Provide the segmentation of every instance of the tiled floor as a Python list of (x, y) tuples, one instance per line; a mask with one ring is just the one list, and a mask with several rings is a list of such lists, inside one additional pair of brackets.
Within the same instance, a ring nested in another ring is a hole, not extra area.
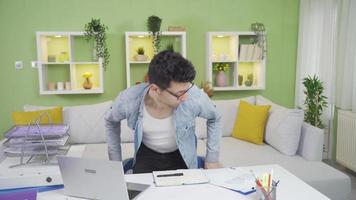
[(334, 161), (328, 160), (323, 160), (323, 161), (331, 166), (340, 170), (347, 174), (351, 179), (352, 190), (350, 195), (348, 199), (349, 200), (356, 200), (356, 172), (354, 172), (342, 166)]

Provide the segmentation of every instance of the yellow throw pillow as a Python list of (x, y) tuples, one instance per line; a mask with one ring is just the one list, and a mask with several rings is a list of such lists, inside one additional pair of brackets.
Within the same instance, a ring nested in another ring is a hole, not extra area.
[[(43, 113), (48, 112), (49, 115), (52, 121), (52, 123), (57, 124), (62, 124), (63, 122), (63, 120), (62, 107), (56, 107), (56, 108), (45, 110), (34, 111), (26, 112), (13, 112), (12, 115), (13, 121), (15, 125), (26, 125), (33, 122), (38, 119), (39, 116)], [(43, 114), (43, 116), (41, 118), (40, 124), (48, 124), (51, 122), (50, 121), (47, 114)]]
[(252, 105), (246, 102), (241, 100), (240, 103), (239, 108), (235, 122), (233, 130), (232, 136), (239, 139), (251, 142), (257, 144), (263, 144), (263, 137), (266, 123), (268, 116), (269, 110), (271, 106), (267, 105), (260, 106)]

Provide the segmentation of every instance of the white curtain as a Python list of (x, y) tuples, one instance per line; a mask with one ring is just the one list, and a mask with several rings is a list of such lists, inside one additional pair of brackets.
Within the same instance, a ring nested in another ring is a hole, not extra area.
[(322, 117), (323, 122), (326, 126), (325, 131), (328, 134), (325, 138), (325, 146), (328, 150), (327, 158), (331, 158), (332, 149), (333, 143), (331, 135), (332, 131), (332, 127), (335, 90), (335, 73), (338, 22), (338, 11), (340, 0), (300, 0), (300, 7), (299, 28), (298, 43), (298, 49), (296, 73), (295, 100), (295, 105), (304, 108), (304, 102), (305, 98), (304, 91), (303, 79), (309, 75), (312, 76), (317, 75), (324, 84), (324, 94), (328, 99), (328, 109), (325, 110)]
[(340, 18), (339, 33), (337, 60), (337, 73), (336, 81), (337, 79), (336, 90), (336, 106), (342, 108), (340, 109), (352, 110), (352, 112), (356, 112), (356, 20), (356, 0), (342, 0), (340, 8)]
[[(335, 55), (336, 43), (338, 0), (300, 0), (300, 7), (299, 29), (298, 46), (297, 64), (296, 73), (295, 102), (297, 106), (303, 107), (305, 97), (304, 92), (303, 79), (309, 75), (311, 76), (316, 75), (324, 82), (325, 91), (324, 95), (328, 97), (329, 104), (333, 104), (334, 100), (333, 96), (335, 79)], [(330, 116), (331, 111), (326, 111), (325, 116)]]

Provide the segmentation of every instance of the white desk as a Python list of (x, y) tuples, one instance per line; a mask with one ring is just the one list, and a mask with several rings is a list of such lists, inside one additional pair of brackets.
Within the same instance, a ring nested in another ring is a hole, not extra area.
[[(195, 200), (199, 199), (210, 200), (214, 200), (218, 199), (225, 200), (246, 200), (255, 198), (255, 193), (245, 196), (233, 191), (208, 184), (162, 187), (155, 187), (153, 183), (152, 174), (136, 174), (134, 175), (125, 175), (126, 181), (140, 183), (151, 184), (152, 186), (139, 196), (138, 200), (182, 200)], [(246, 169), (252, 169), (257, 173), (269, 172), (273, 167), (275, 180), (280, 180), (277, 191), (277, 199), (282, 200), (300, 200), (304, 199), (323, 200), (327, 200), (328, 198), (289, 172), (280, 166), (278, 165), (263, 165), (259, 166), (242, 167)], [(67, 197), (63, 194), (63, 190), (58, 190), (43, 193), (39, 193), (37, 199), (40, 200), (76, 200), (80, 198)], [(207, 170), (208, 174), (209, 170)]]

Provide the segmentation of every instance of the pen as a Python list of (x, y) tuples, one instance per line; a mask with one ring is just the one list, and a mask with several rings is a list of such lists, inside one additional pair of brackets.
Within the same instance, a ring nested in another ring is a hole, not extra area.
[(156, 176), (159, 177), (165, 177), (178, 176), (182, 176), (185, 174), (181, 173), (173, 173), (171, 174), (161, 174)]

